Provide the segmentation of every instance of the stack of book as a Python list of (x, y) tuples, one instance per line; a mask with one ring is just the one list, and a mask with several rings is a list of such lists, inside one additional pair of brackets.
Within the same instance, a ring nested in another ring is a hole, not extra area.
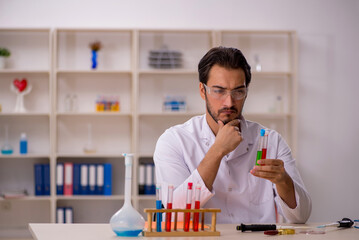
[(58, 207), (56, 213), (56, 223), (73, 223), (73, 208), (71, 207)]
[(141, 195), (154, 195), (156, 194), (155, 181), (155, 169), (154, 164), (148, 164), (140, 163), (139, 168), (139, 183), (138, 181), (139, 193)]
[(76, 164), (69, 162), (59, 163), (58, 162), (56, 172), (57, 176), (56, 177), (57, 195), (112, 195), (112, 166), (110, 163), (98, 164), (88, 164), (84, 163), (80, 164)]
[(35, 191), (35, 195), (38, 196), (49, 196), (50, 194), (50, 168), (49, 164), (34, 164), (34, 175)]

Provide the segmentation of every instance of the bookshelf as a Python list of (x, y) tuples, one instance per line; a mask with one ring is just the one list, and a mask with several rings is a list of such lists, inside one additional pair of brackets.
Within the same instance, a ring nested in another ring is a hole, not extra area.
[[(296, 145), (296, 74), (297, 49), (296, 33), (292, 31), (188, 30), (154, 29), (60, 29), (0, 29), (0, 46), (6, 46), (13, 53), (4, 70), (0, 70), (0, 103), (2, 107), (0, 114), (0, 146), (4, 142), (3, 133), (4, 124), (9, 126), (10, 143), (14, 148), (14, 155), (0, 155), (0, 192), (27, 189), (30, 195), (20, 199), (0, 199), (0, 237), (29, 237), (27, 223), (45, 222), (56, 223), (56, 207), (74, 207), (74, 223), (107, 223), (112, 215), (122, 207), (124, 199), (124, 159), (121, 154), (125, 152), (134, 152), (132, 204), (145, 217), (144, 209), (155, 207), (154, 195), (138, 195), (138, 168), (141, 163), (151, 163), (157, 138), (169, 127), (184, 122), (193, 116), (205, 113), (205, 106), (198, 91), (197, 63), (210, 48), (221, 45), (236, 47), (242, 50), (252, 68), (252, 79), (249, 96), (245, 105), (244, 114), (247, 119), (257, 121), (280, 132), (286, 139), (295, 154)], [(56, 164), (65, 162), (80, 163), (111, 163), (113, 167), (113, 196), (68, 196), (56, 195)], [(156, 69), (148, 65), (149, 51), (160, 49), (164, 46), (182, 53), (182, 67), (171, 69)], [(26, 98), (27, 113), (13, 113), (15, 95), (8, 89), (15, 78), (26, 78), (33, 86), (33, 90)], [(38, 163), (50, 163), (51, 196), (34, 196), (34, 181), (33, 166)], [(120, 96), (120, 112), (96, 112), (95, 103), (98, 95)], [(186, 112), (166, 112), (162, 110), (165, 95), (180, 95), (186, 98)], [(98, 66), (96, 70), (91, 70), (91, 52), (88, 44), (95, 41), (101, 41), (103, 47), (98, 53)], [(83, 149), (87, 139), (87, 124), (91, 124), (93, 141), (97, 151), (92, 154), (85, 154)], [(22, 131), (28, 134), (29, 152), (26, 156), (18, 154), (18, 142)], [(69, 112), (66, 105), (66, 95), (75, 95), (77, 108)], [(258, 58), (261, 65), (261, 71), (255, 71)], [(279, 95), (282, 99), (279, 104), (275, 101)]]

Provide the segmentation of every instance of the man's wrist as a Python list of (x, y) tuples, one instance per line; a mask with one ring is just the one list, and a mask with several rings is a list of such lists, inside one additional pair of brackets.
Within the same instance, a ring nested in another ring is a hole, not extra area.
[(222, 147), (219, 146), (215, 143), (210, 147), (209, 151), (217, 158), (221, 159), (227, 154)]

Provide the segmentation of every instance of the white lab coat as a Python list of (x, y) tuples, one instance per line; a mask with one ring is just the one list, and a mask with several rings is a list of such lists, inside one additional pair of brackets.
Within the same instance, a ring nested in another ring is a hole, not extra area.
[[(162, 183), (164, 207), (166, 206), (167, 196), (167, 184), (174, 184), (173, 208), (185, 208), (188, 182), (193, 182), (195, 190), (196, 184), (201, 184), (201, 208), (220, 208), (222, 212), (217, 214), (217, 223), (276, 223), (276, 217), (275, 204), (279, 212), (288, 222), (297, 223), (305, 223), (311, 214), (311, 201), (296, 166), (289, 147), (282, 137), (275, 130), (269, 130), (267, 154), (267, 158), (274, 159), (280, 159), (284, 161), (284, 167), (293, 180), (297, 205), (295, 209), (289, 208), (277, 194), (275, 184), (267, 180), (253, 176), (249, 171), (253, 168), (256, 158), (261, 126), (260, 124), (241, 119), (241, 129), (243, 140), (236, 149), (222, 159), (213, 187), (212, 191), (208, 190), (196, 169), (215, 140), (215, 136), (207, 123), (205, 115), (201, 115), (192, 118), (183, 124), (177, 125), (166, 130), (158, 140), (154, 155), (157, 183)], [(206, 215), (206, 222), (210, 219), (210, 215)], [(194, 189), (192, 196), (194, 203)]]

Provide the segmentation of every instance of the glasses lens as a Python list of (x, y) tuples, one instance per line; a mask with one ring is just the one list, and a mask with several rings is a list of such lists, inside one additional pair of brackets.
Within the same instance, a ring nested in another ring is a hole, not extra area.
[(232, 93), (232, 97), (237, 100), (240, 100), (245, 97), (246, 93), (246, 89), (238, 89), (240, 90), (235, 90), (230, 93)]
[(209, 87), (205, 84), (202, 84), (205, 86), (206, 90), (210, 96), (211, 95), (214, 98), (222, 100), (226, 98), (229, 95), (227, 94), (231, 94), (232, 98), (233, 98), (236, 100), (240, 100), (244, 98), (246, 94), (246, 88), (242, 89), (232, 90), (232, 91), (220, 88), (214, 87)]

